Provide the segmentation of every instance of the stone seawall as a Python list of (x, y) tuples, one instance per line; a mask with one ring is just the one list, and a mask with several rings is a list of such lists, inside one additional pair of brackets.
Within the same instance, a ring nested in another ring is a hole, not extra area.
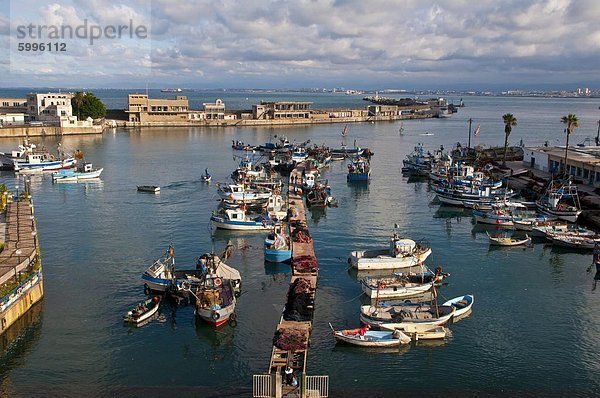
[(81, 127), (70, 127), (48, 126), (11, 126), (9, 127), (4, 127), (0, 128), (0, 138), (34, 137), (55, 136), (72, 135), (95, 134), (99, 134), (103, 132), (103, 126)]

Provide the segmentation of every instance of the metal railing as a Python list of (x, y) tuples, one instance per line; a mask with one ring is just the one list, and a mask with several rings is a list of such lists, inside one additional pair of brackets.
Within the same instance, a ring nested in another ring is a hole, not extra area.
[(304, 380), (303, 397), (318, 398), (328, 398), (329, 382), (329, 376), (305, 376)]
[(275, 397), (275, 390), (274, 386), (273, 377), (271, 374), (266, 374), (264, 375), (253, 375), (253, 398), (268, 398)]

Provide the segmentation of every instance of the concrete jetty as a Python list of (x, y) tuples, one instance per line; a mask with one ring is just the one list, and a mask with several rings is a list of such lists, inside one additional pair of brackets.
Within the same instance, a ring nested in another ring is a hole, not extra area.
[[(310, 335), (312, 331), (312, 324), (315, 294), (317, 289), (318, 271), (317, 260), (314, 250), (313, 241), (308, 232), (306, 221), (306, 214), (302, 194), (301, 182), (305, 165), (302, 161), (291, 173), (288, 188), (288, 201), (289, 205), (288, 218), (292, 241), (292, 275), (288, 292), (286, 299), (287, 303), (276, 329), (270, 360), (268, 372), (263, 375), (254, 375), (253, 384), (253, 397), (328, 397), (328, 376), (307, 376), (307, 363)], [(297, 381), (296, 385), (287, 383), (284, 376), (286, 369), (293, 372), (293, 376)], [(293, 319), (296, 314), (303, 314), (297, 320)], [(290, 301), (295, 298), (293, 311)], [(297, 300), (300, 295), (302, 300)]]
[(37, 302), (43, 297), (43, 279), (38, 247), (38, 242), (33, 205), (27, 198), (7, 203), (4, 228), (4, 246), (0, 256), (0, 334), (4, 333), (11, 325), (26, 313)]

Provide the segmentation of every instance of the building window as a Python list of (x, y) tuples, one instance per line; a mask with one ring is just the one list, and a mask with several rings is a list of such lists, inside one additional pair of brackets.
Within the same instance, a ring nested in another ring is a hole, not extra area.
[(588, 177), (589, 179), (589, 170), (585, 169), (583, 169), (583, 178), (587, 179)]

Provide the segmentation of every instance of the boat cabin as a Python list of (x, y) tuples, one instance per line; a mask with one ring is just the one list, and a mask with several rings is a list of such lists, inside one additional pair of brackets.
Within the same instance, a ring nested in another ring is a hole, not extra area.
[(402, 256), (405, 255), (409, 255), (413, 253), (416, 247), (416, 241), (409, 239), (400, 239), (395, 233), (390, 242), (390, 249), (392, 257)]

